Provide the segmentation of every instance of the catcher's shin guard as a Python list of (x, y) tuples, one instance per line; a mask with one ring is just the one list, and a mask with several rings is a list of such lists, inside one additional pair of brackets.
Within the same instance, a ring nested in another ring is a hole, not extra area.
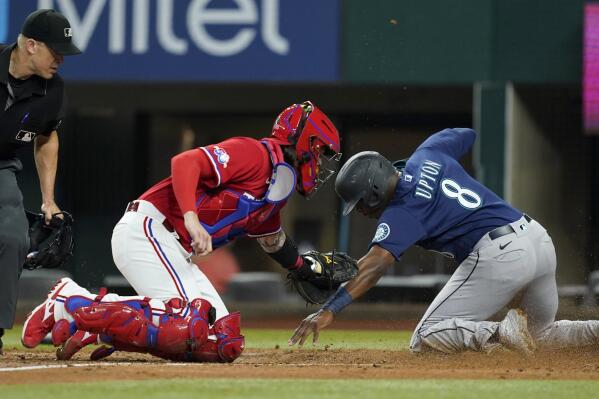
[(210, 340), (196, 350), (193, 354), (193, 360), (204, 362), (232, 362), (242, 354), (244, 347), (244, 336), (240, 334), (240, 312), (235, 312), (224, 317), (216, 321), (213, 326), (212, 331), (216, 337), (216, 341)]
[(122, 342), (126, 342), (134, 346), (145, 348), (148, 344), (148, 332), (150, 323), (146, 318), (143, 311), (139, 311), (125, 304), (116, 302), (106, 302), (104, 303), (94, 303), (90, 306), (84, 306), (79, 308), (72, 313), (73, 317), (78, 329), (97, 334), (104, 334), (114, 340)]
[(168, 315), (163, 317), (157, 330), (157, 339), (154, 345), (149, 345), (149, 349), (153, 348), (157, 351), (166, 355), (171, 354), (175, 355), (190, 352), (205, 343), (208, 339), (209, 326), (207, 321), (197, 317), (186, 318), (174, 317)]

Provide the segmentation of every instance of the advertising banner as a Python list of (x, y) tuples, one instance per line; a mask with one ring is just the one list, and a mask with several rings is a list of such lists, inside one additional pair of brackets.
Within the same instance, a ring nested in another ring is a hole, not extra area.
[(14, 42), (27, 15), (38, 8), (52, 8), (64, 14), (72, 25), (74, 42), (85, 54), (67, 60), (61, 70), (62, 75), (71, 80), (104, 81), (276, 81), (320, 82), (336, 81), (339, 77), (340, 0), (309, 0), (295, 1), (273, 0), (0, 0), (0, 42)]

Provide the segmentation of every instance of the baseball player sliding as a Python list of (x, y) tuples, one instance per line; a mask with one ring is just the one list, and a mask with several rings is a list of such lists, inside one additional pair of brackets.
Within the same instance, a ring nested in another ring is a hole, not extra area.
[[(331, 297), (321, 310), (304, 319), (292, 336), (289, 343), (302, 345), (312, 332), (316, 342), (319, 330), (330, 324), (337, 313), (371, 288), (408, 247), (414, 244), (455, 257), (460, 265), (424, 314), (412, 336), (410, 347), (414, 352), (430, 349), (451, 353), (465, 350), (486, 351), (502, 346), (527, 354), (539, 347), (549, 349), (596, 344), (599, 337), (599, 321), (555, 321), (558, 299), (555, 277), (556, 257), (553, 242), (540, 223), (510, 205), (466, 173), (458, 161), (470, 149), (477, 135), (469, 128), (446, 129), (431, 136), (421, 144), (407, 161), (393, 164), (375, 151), (360, 152), (348, 160), (338, 174), (335, 185), (338, 194), (345, 202), (344, 215), (355, 209), (365, 216), (378, 219), (378, 226), (368, 253), (358, 261), (359, 273)], [(486, 321), (494, 314), (514, 302), (520, 308), (510, 310), (501, 322)]]
[(23, 327), (22, 344), (29, 348), (36, 347), (50, 332), (54, 346), (60, 346), (56, 354), (59, 360), (67, 360), (87, 344), (106, 343), (92, 352), (91, 359), (98, 360), (108, 356), (117, 350), (147, 353), (166, 359), (178, 361), (213, 362), (233, 362), (244, 350), (244, 338), (240, 333), (240, 315), (236, 312), (215, 320), (215, 312), (209, 301), (199, 298), (186, 302), (178, 298), (165, 301), (139, 296), (122, 297), (115, 294), (100, 293), (96, 295), (81, 287), (69, 278), (62, 278), (50, 291), (46, 300), (30, 313)]
[(311, 264), (300, 256), (295, 245), (282, 229), (279, 214), (294, 189), (304, 196), (311, 196), (332, 174), (333, 170), (327, 162), (335, 163), (339, 158), (340, 143), (338, 131), (328, 117), (309, 101), (286, 108), (277, 118), (270, 137), (260, 140), (244, 137), (235, 137), (219, 143), (186, 151), (174, 157), (171, 163), (171, 176), (151, 187), (136, 200), (129, 203), (123, 216), (114, 229), (112, 239), (112, 250), (115, 264), (138, 294), (161, 300), (177, 297), (189, 303), (195, 298), (205, 298), (216, 308), (216, 317), (220, 319), (228, 314), (226, 307), (208, 279), (190, 260), (191, 254), (203, 255), (241, 236), (255, 237), (268, 254), (291, 272), (300, 275), (312, 275)]

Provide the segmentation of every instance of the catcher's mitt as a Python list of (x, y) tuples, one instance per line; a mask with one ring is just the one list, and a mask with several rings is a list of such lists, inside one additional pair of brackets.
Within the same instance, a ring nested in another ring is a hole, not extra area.
[(74, 245), (72, 228), (73, 220), (72, 216), (66, 212), (61, 212), (63, 218), (58, 217), (55, 213), (49, 224), (45, 224), (45, 218), (43, 214), (38, 214), (26, 211), (29, 224), (30, 249), (24, 264), (24, 268), (30, 270), (41, 268), (55, 268), (59, 267), (67, 261), (72, 256)]
[(340, 285), (356, 276), (358, 272), (357, 262), (346, 253), (333, 251), (325, 253), (320, 253), (316, 251), (311, 251), (301, 255), (305, 262), (311, 264), (311, 268), (313, 272), (310, 276), (304, 277), (292, 272), (288, 276), (293, 286), (301, 297), (305, 299), (308, 303), (317, 304), (323, 304), (337, 289)]

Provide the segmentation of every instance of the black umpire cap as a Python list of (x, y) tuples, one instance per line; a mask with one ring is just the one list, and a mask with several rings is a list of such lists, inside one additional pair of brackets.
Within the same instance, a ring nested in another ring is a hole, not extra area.
[(27, 37), (44, 43), (56, 53), (64, 56), (69, 55), (76, 55), (81, 53), (80, 49), (72, 43), (73, 32), (69, 22), (64, 15), (52, 9), (40, 9), (30, 14), (26, 19), (21, 30), (21, 34)]
[(336, 177), (335, 184), (335, 190), (340, 198), (344, 201), (343, 212), (344, 216), (350, 213), (360, 200), (362, 200), (363, 206), (372, 209), (376, 208), (385, 202), (385, 195), (387, 188), (388, 180), (390, 176), (397, 173), (397, 170), (390, 161), (377, 152), (373, 151), (363, 151), (352, 156), (343, 166)]

